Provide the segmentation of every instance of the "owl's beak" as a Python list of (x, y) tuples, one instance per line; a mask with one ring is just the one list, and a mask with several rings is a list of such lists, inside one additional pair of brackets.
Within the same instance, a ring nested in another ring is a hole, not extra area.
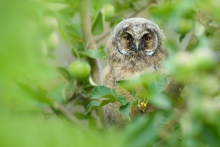
[(139, 51), (139, 42), (137, 40), (135, 43), (136, 47), (135, 50), (136, 52)]

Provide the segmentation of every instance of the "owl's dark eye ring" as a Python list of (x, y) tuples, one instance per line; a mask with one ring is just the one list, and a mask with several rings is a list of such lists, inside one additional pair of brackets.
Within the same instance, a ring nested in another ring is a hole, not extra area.
[(124, 36), (124, 38), (128, 41), (130, 41), (132, 38), (133, 37), (129, 34), (127, 32)]
[(147, 41), (151, 40), (152, 37), (146, 34), (145, 36), (144, 34), (144, 40)]

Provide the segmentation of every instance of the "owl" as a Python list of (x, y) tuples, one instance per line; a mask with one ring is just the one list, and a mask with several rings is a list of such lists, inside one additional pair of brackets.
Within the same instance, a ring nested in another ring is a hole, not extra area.
[[(128, 18), (130, 19), (125, 19), (118, 24), (116, 26), (111, 33), (111, 35), (107, 42), (106, 50), (108, 57), (107, 61), (107, 65), (104, 69), (103, 76), (103, 85), (110, 88), (115, 89), (117, 93), (124, 95), (128, 101), (132, 101), (133, 98), (131, 94), (125, 90), (121, 90), (117, 85), (116, 82), (122, 80), (128, 80), (141, 75), (145, 73), (161, 71), (162, 69), (162, 62), (166, 55), (165, 44), (164, 46), (165, 37), (163, 31), (152, 21), (148, 20), (144, 18)], [(128, 121), (128, 119), (120, 113), (119, 109), (121, 105), (119, 102), (116, 102), (107, 104), (104, 108), (106, 124), (111, 125), (117, 125), (121, 126), (126, 124)], [(134, 117), (141, 113), (141, 109), (136, 106), (131, 108), (131, 116)], [(154, 109), (150, 105), (146, 107), (145, 113), (149, 113)], [(140, 91), (143, 89), (141, 88), (136, 89), (136, 91)]]

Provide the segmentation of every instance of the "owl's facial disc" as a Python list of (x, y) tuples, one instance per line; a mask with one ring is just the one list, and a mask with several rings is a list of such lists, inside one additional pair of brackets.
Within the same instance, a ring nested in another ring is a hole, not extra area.
[(140, 44), (139, 40), (137, 40), (132, 37), (132, 33), (131, 33), (127, 31), (126, 30), (126, 34), (125, 32), (123, 36), (126, 41), (129, 47), (130, 45), (131, 49), (135, 51), (135, 52), (139, 51), (139, 44)]
[(131, 25), (124, 26), (124, 28), (119, 31), (116, 38), (117, 46), (118, 51), (122, 54), (125, 55), (139, 56), (144, 54), (147, 55), (153, 55), (158, 47), (158, 37), (157, 32), (152, 28), (147, 26), (149, 25), (145, 24), (137, 25), (129, 24)]

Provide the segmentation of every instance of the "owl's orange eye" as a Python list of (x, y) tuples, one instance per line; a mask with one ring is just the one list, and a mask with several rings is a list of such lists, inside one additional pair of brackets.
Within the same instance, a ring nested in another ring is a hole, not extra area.
[(124, 37), (126, 40), (130, 41), (132, 38), (133, 37), (129, 34), (125, 34)]
[(152, 39), (151, 38), (149, 35), (145, 35), (144, 38), (144, 40), (148, 41)]

